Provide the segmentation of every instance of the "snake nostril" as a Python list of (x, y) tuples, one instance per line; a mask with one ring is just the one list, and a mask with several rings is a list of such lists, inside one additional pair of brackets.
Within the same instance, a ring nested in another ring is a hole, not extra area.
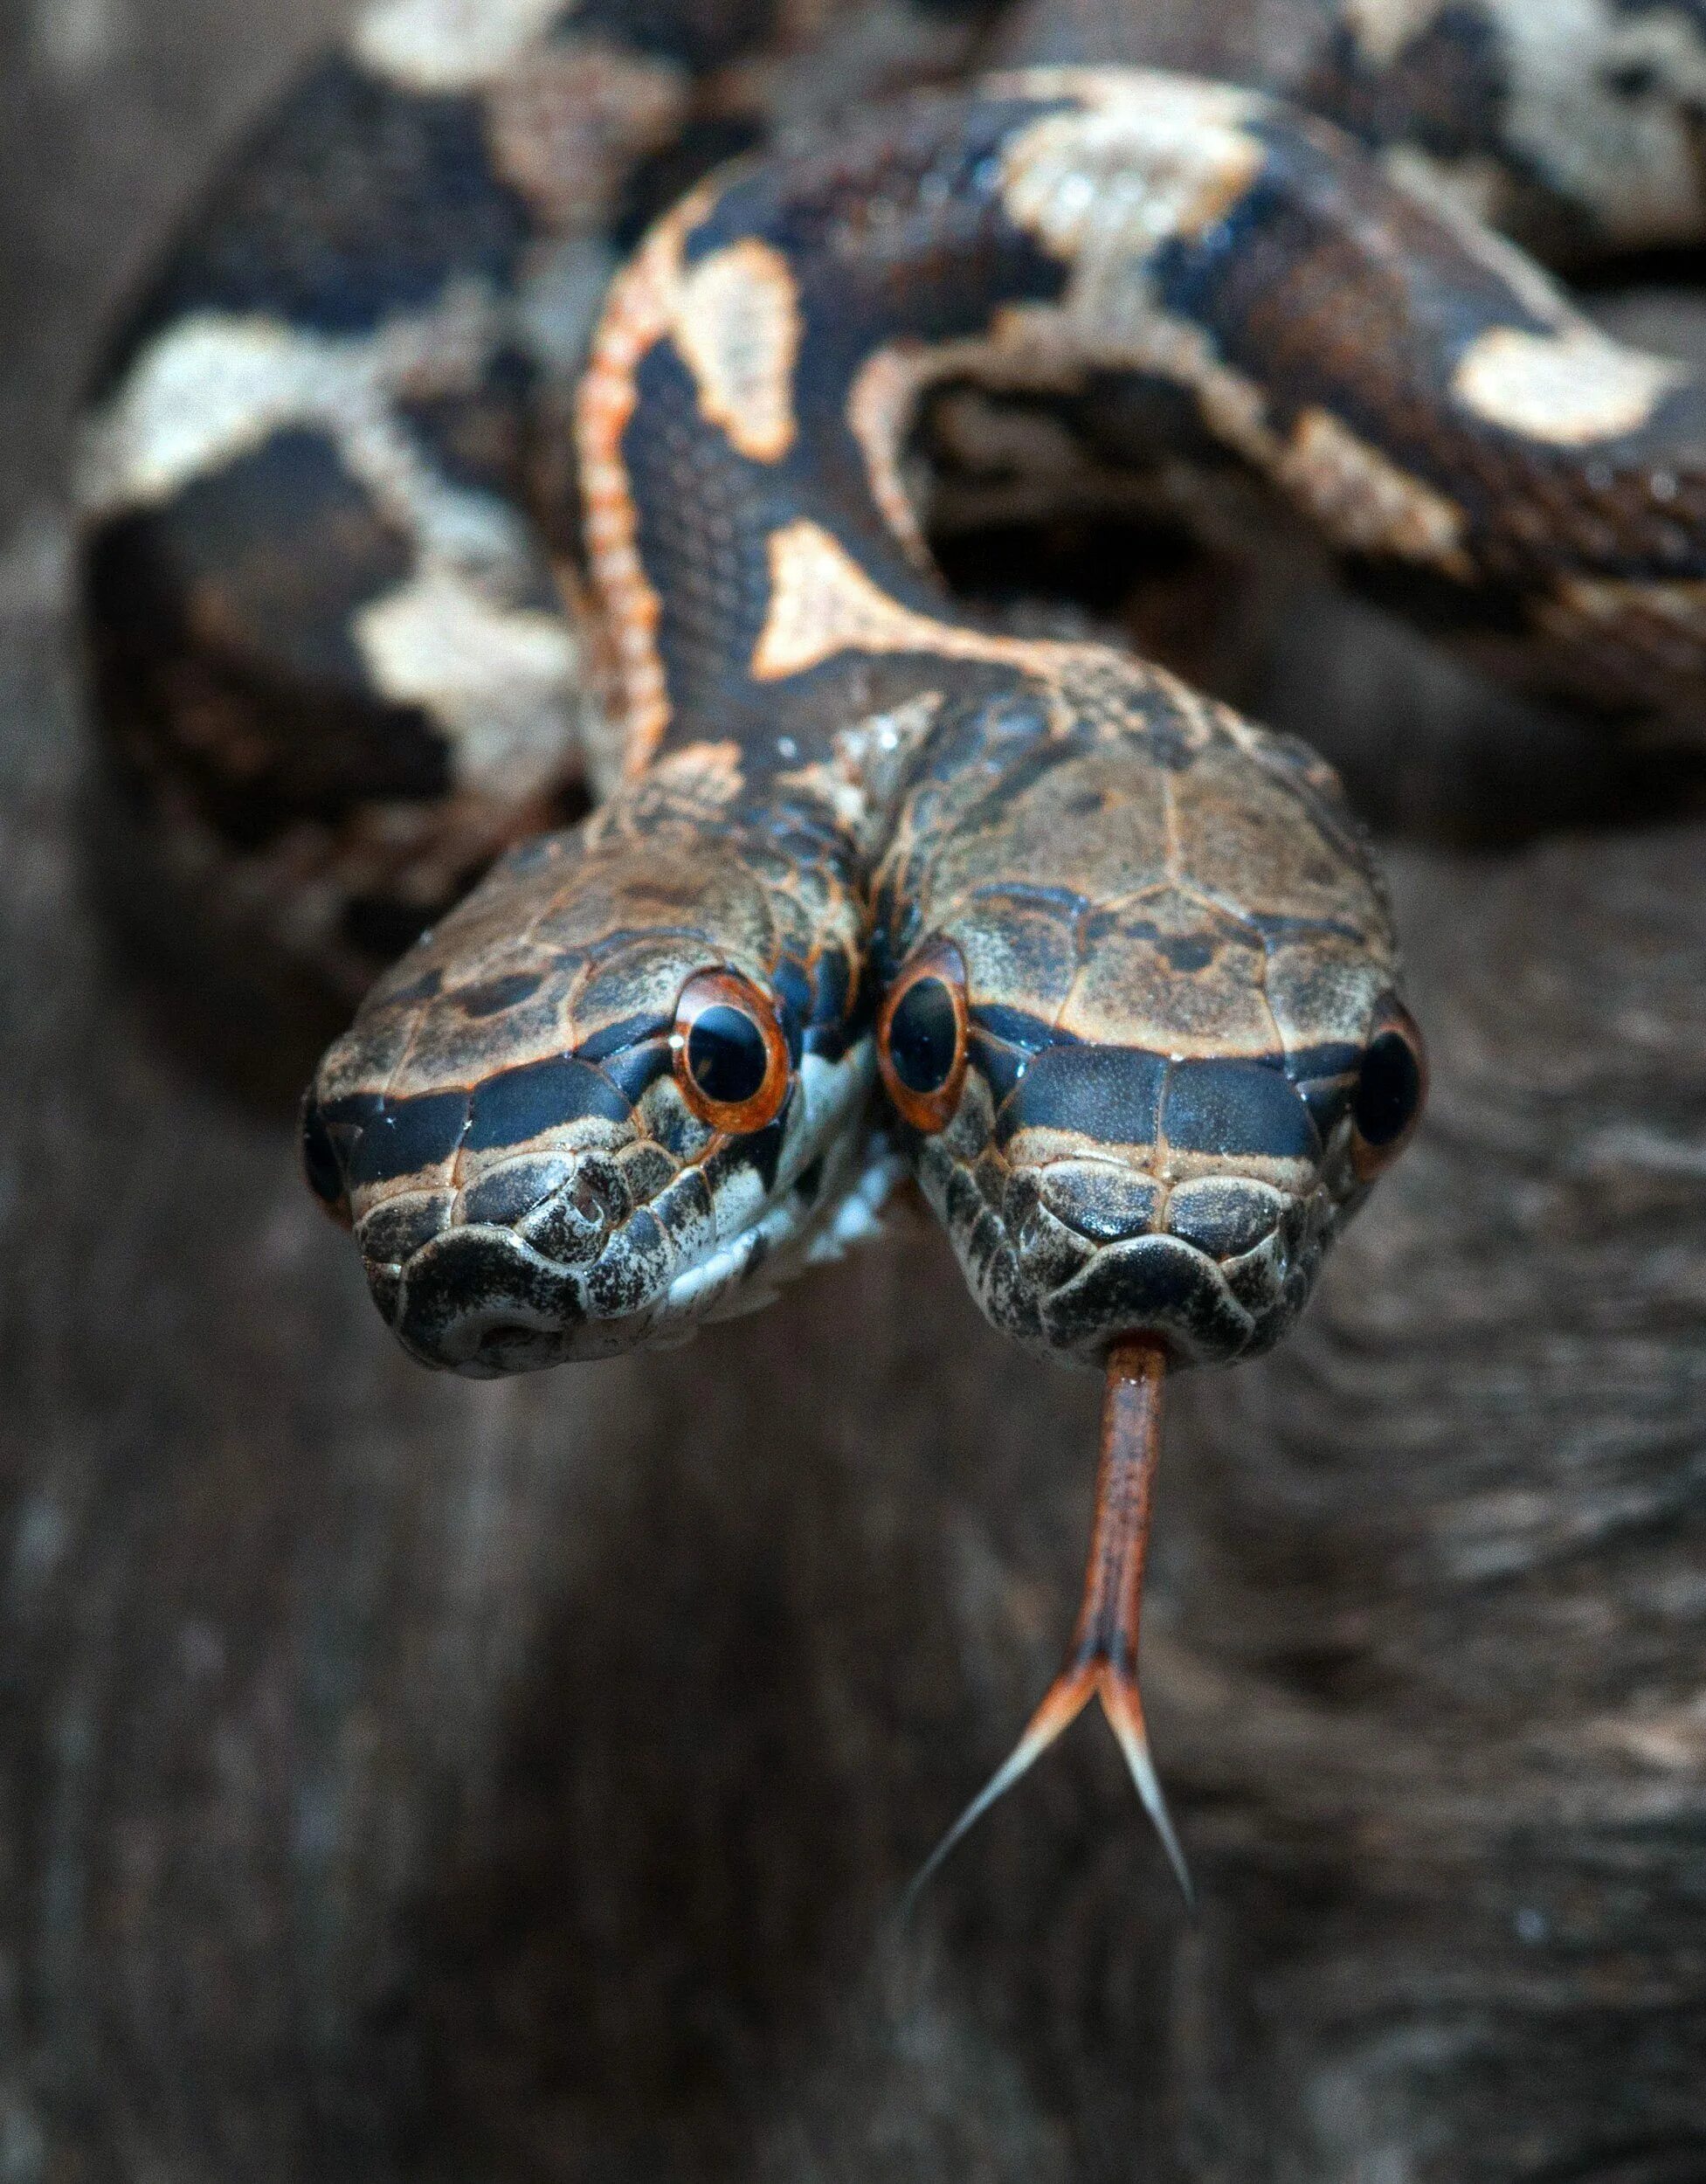
[(569, 1195), (570, 1204), (577, 1214), (590, 1225), (602, 1223), (608, 1225), (611, 1216), (611, 1210), (607, 1198), (597, 1186), (593, 1179), (583, 1172), (575, 1182)]
[(598, 1155), (588, 1155), (576, 1164), (574, 1171), (552, 1194), (517, 1225), (528, 1241), (545, 1255), (563, 1264), (585, 1264), (597, 1257), (611, 1233), (625, 1220), (631, 1208), (626, 1182), (614, 1162)]

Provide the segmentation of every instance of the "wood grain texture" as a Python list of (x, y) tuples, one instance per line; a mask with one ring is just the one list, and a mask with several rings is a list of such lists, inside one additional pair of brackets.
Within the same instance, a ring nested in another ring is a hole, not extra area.
[(300, 1188), (283, 1098), (238, 1100), (194, 1067), (96, 897), (55, 473), (73, 360), (210, 149), (307, 35), (308, 10), (113, 2), (111, 43), (69, 66), (35, 10), (6, 76), (8, 402), (0, 579), (0, 1032), (10, 1101), (0, 1153), (0, 2174), (9, 2184), (339, 2179), (1211, 2180), (1219, 2184), (1693, 2184), (1706, 2155), (1706, 828), (1652, 810), (1679, 784), (1486, 694), (1351, 607), (1289, 590), (1263, 610), (1266, 710), (1327, 736), (1385, 822), (1437, 1087), (1425, 1134), (1343, 1247), (1301, 1331), (1270, 1361), (1184, 1385), (1169, 1425), (1144, 1668), (1155, 1739), (1205, 1906), (1187, 1930), (1106, 1735), (1089, 1723), (955, 1856), (906, 1936), (888, 1923), (903, 1878), (1012, 1738), (1067, 1639), (1090, 1502), (1098, 1388), (1020, 1359), (976, 1320), (940, 1241), (922, 1225), (683, 1352), (480, 1387), (432, 1379), (397, 1353), (363, 1297), (352, 1254)]

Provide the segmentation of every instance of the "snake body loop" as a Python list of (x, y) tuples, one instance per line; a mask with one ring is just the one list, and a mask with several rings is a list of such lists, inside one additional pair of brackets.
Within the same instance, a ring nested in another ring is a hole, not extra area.
[[(901, 1159), (910, 1159), (988, 1316), (1032, 1346), (1088, 1364), (1138, 1338), (1185, 1360), (1238, 1358), (1274, 1341), (1302, 1304), (1330, 1241), (1412, 1129), (1426, 1078), (1378, 879), (1327, 768), (1149, 666), (1095, 642), (1016, 634), (952, 602), (934, 574), (910, 490), (906, 435), (931, 390), (964, 383), (1099, 419), (1125, 460), (1240, 473), (1290, 504), (1350, 570), (1514, 674), (1625, 717), (1698, 713), (1706, 614), (1706, 411), (1690, 375), (1601, 335), (1537, 268), (1464, 210), (1466, 193), (1565, 249), (1698, 230), (1699, 186), (1675, 159), (1689, 76), (1640, 45), (1647, 10), (1577, 0), (1578, 140), (1540, 156), (1541, 119), (1569, 106), (1525, 0), (1304, 6), (1285, 82), (1358, 128), (1372, 150), (1284, 99), (1155, 69), (1022, 69), (869, 110), (689, 188), (720, 156), (762, 137), (777, 86), (809, 83), (813, 38), (858, 47), (856, 8), (390, 0), (281, 107), (162, 271), (100, 377), (83, 439), (89, 618), (116, 761), (176, 859), (352, 979), (386, 933), (432, 919), (322, 1063), (304, 1116), (309, 1178), (356, 1233), (380, 1308), (417, 1356), (482, 1375), (676, 1338), (870, 1227)], [(906, 66), (940, 73), (990, 28), (1020, 56), (1143, 18), (1110, 0), (1045, 10), (919, 8)], [(584, 764), (603, 802), (584, 826), (536, 835), (446, 910), (503, 843), (566, 816)], [(1606, 175), (1620, 159), (1646, 211), (1623, 222)], [(631, 255), (586, 355), (590, 311), (621, 251)]]

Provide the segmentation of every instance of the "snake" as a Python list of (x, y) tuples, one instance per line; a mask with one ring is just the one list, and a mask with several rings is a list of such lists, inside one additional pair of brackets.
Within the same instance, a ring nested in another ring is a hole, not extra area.
[[(916, 456), (936, 398), (957, 387), (1045, 408), (1104, 465), (1264, 497), (1309, 528), (1346, 573), (1502, 674), (1623, 722), (1698, 720), (1706, 625), (1706, 404), (1693, 374), (1602, 333), (1541, 266), (1700, 234), (1706, 9), (1635, 0), (1296, 0), (1290, 42), (1254, 66), (1230, 32), (1219, 76), (1151, 66), (1137, 0), (870, 9), (819, 0), (386, 0), (282, 100), (214, 183), (107, 347), (81, 423), (82, 598), (108, 768), (174, 876), (364, 998), (309, 1087), (300, 1127), (309, 1185), (354, 1235), (378, 1308), (417, 1358), (479, 1378), (678, 1342), (875, 1231), (898, 1181), (915, 1178), (987, 1319), (1033, 1351), (1105, 1375), (1104, 1427), (1086, 1595), (1066, 1668), (944, 1849), (1097, 1695), (1183, 1883), (1137, 1691), (1136, 1635), (1164, 1376), (1261, 1353), (1294, 1324), (1332, 1241), (1416, 1131), (1427, 1073), (1378, 869), (1330, 767), (1092, 629), (1028, 625), (953, 596), (933, 562)], [(857, 93), (831, 117), (814, 85)]]

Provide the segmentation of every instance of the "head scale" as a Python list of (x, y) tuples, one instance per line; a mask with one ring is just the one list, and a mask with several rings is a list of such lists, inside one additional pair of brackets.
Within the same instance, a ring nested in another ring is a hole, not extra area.
[(408, 1349), (427, 1362), (483, 1378), (681, 1337), (700, 1321), (756, 1302), (756, 1283), (805, 1251), (869, 1184), (863, 1121), (873, 1065), (854, 902), (822, 844), (798, 837), (788, 846), (672, 803), (667, 767), (614, 800), (585, 831), (545, 838), (510, 854), (460, 909), (389, 973), (322, 1063), (303, 1108), (304, 1165), (321, 1201), (353, 1226), (376, 1303)]
[(1228, 1361), (1269, 1347), (1302, 1309), (1330, 1241), (1414, 1127), (1426, 1082), (1419, 1038), (1398, 995), (1395, 947), (1383, 893), (1330, 770), (1310, 755), (1136, 667), (1072, 699), (991, 794), (956, 741), (990, 748), (991, 701), (979, 700), (943, 737), (929, 782), (930, 833), (902, 823), (882, 875), (878, 921), (888, 980), (877, 1042), (883, 1079), (922, 1178), (986, 1315), (1028, 1344), (1100, 1367), (1115, 1342), (1153, 1337), (1176, 1363)]

